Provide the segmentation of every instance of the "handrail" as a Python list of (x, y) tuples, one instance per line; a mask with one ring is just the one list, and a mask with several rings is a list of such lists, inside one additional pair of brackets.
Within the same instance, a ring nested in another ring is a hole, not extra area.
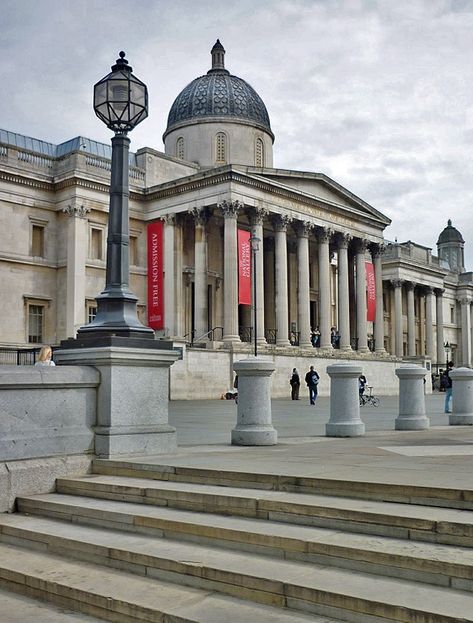
[(222, 331), (222, 339), (223, 337), (223, 331), (224, 327), (220, 326), (216, 326), (211, 329), (205, 333), (194, 339), (195, 331), (194, 329), (191, 333), (192, 336), (191, 341), (191, 346), (196, 342), (197, 342), (206, 338), (208, 338), (210, 342), (211, 341), (215, 341), (214, 339), (215, 337), (214, 333), (218, 330)]

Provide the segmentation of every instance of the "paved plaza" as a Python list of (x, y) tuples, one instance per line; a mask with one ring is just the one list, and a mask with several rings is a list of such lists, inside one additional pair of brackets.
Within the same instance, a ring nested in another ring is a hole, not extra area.
[(443, 412), (444, 394), (426, 395), (426, 411), (432, 427), (425, 431), (394, 431), (394, 422), (398, 412), (398, 396), (381, 397), (381, 405), (377, 408), (366, 406), (361, 409), (361, 417), (366, 426), (366, 435), (358, 438), (325, 438), (325, 424), (329, 418), (329, 398), (320, 398), (315, 408), (310, 406), (306, 397), (297, 402), (288, 400), (272, 400), (273, 424), (278, 431), (278, 445), (271, 447), (239, 447), (230, 445), (230, 432), (236, 421), (236, 405), (231, 401), (178, 401), (170, 403), (170, 423), (177, 427), (179, 449), (177, 455), (147, 459), (148, 464), (152, 462), (214, 469), (248, 471), (265, 473), (299, 475), (347, 480), (407, 484), (454, 488), (473, 489), (471, 466), (473, 455), (473, 427), (448, 426), (448, 417)]

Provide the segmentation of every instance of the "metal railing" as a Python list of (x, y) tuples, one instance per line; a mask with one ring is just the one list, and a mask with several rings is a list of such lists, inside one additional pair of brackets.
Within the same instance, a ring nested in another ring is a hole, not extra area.
[(36, 348), (22, 349), (16, 348), (0, 347), (0, 365), (34, 365), (37, 359), (37, 355), (39, 354), (40, 348)]
[(265, 338), (267, 343), (270, 344), (276, 344), (277, 333), (277, 329), (265, 329)]
[(252, 327), (244, 327), (240, 326), (239, 328), (239, 332), (240, 340), (243, 342), (249, 343), (252, 342), (252, 333), (253, 335)]

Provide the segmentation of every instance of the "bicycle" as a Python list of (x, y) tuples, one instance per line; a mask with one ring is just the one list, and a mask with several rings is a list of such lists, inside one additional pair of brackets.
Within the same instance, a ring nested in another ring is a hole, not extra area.
[(370, 386), (366, 386), (365, 390), (369, 390), (369, 393), (367, 394), (364, 393), (359, 395), (359, 402), (360, 406), (366, 406), (364, 405), (369, 404), (374, 407), (378, 407), (380, 403), (380, 399), (372, 394), (372, 389), (374, 389)]

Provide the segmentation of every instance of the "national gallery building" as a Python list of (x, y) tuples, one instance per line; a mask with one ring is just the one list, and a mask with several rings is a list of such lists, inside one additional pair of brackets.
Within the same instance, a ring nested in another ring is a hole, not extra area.
[[(130, 155), (130, 286), (137, 299), (140, 321), (155, 328), (157, 339), (172, 340), (183, 356), (171, 368), (171, 398), (217, 398), (232, 382), (232, 362), (253, 352), (255, 333), (259, 353), (276, 361), (272, 395), (287, 396), (289, 372), (296, 366), (301, 373), (314, 363), (324, 375), (326, 362), (360, 359), (380, 394), (395, 392), (394, 368), (404, 358), (443, 367), (449, 358), (457, 365), (472, 365), (473, 274), (464, 267), (464, 239), (450, 221), (439, 235), (436, 252), (413, 242), (389, 243), (382, 235), (391, 220), (324, 174), (273, 168), (273, 133), (265, 104), (253, 88), (225, 68), (225, 50), (218, 40), (211, 52), (211, 69), (184, 87), (171, 106), (164, 138), (164, 153), (147, 146)], [(0, 265), (1, 301), (0, 349), (57, 345), (95, 317), (96, 297), (104, 288), (111, 152), (110, 146), (80, 136), (58, 145), (0, 130)], [(246, 280), (251, 280), (250, 299), (244, 294)], [(248, 236), (260, 243), (249, 251)], [(152, 281), (157, 276), (159, 293), (153, 292)]]

